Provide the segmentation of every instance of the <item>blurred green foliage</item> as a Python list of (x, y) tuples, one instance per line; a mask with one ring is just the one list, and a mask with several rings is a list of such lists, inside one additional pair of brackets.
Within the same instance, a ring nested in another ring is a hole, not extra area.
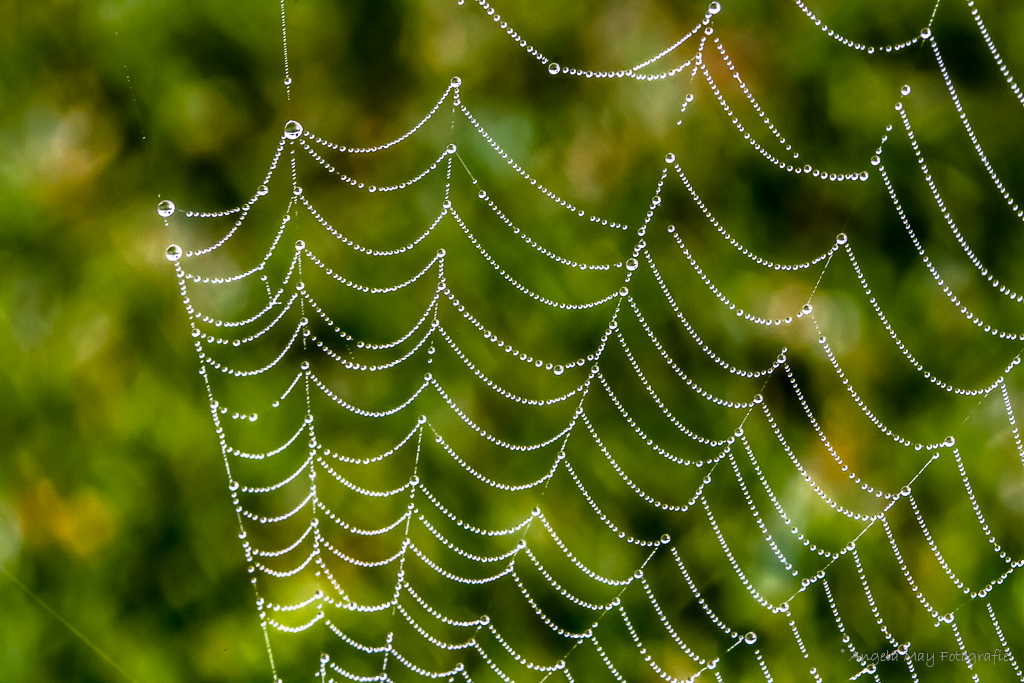
[[(647, 84), (552, 79), (478, 10), (446, 0), (286, 0), (293, 96), (284, 98), (280, 6), (274, 3), (134, 1), (0, 0), (0, 565), (140, 682), (269, 680), (268, 663), (202, 386), (180, 301), (162, 251), (168, 243), (198, 244), (208, 237), (177, 221), (164, 231), (154, 209), (163, 196), (207, 211), (236, 206), (250, 197), (289, 117), (329, 140), (372, 144), (395, 137), (419, 120), (457, 73), (463, 80), (464, 101), (506, 150), (557, 192), (600, 215), (636, 225), (646, 209), (666, 150), (673, 150), (717, 217), (741, 242), (767, 258), (794, 263), (823, 252), (841, 231), (849, 233), (881, 304), (915, 354), (953, 384), (985, 386), (1021, 346), (992, 339), (965, 322), (934, 288), (877, 178), (855, 189), (782, 176), (737, 135), (704, 86), (694, 115), (678, 116), (687, 78)], [(728, 0), (717, 24), (747, 84), (805, 162), (842, 171), (864, 169), (886, 124), (899, 124), (891, 107), (903, 82), (913, 82), (912, 112), (919, 142), (976, 252), (1008, 286), (1024, 290), (1024, 234), (981, 169), (925, 47), (867, 59), (827, 38), (788, 0)], [(816, 295), (815, 310), (855, 386), (886, 423), (920, 441), (956, 430), (993, 527), (1015, 558), (1024, 550), (1021, 469), (1004, 418), (985, 401), (946, 398), (908, 367), (860, 294), (851, 267), (836, 260)], [(680, 37), (707, 9), (692, 2), (509, 2), (506, 19), (534, 44), (564, 63), (612, 70), (640, 62)], [(891, 457), (891, 448), (855, 410), (819, 353), (814, 330), (787, 338), (738, 326), (679, 268), (665, 276), (693, 296), (689, 311), (713, 347), (748, 367), (764, 364), (784, 340), (838, 450), (888, 485), (906, 481), (918, 467)], [(1015, 196), (1024, 196), (1023, 115), (966, 12), (957, 0), (939, 6), (935, 28), (962, 99), (992, 161)], [(113, 667), (9, 579), (0, 574), (0, 683), (126, 680)], [(687, 227), (685, 241), (719, 286), (745, 307), (777, 316), (805, 300), (813, 280), (779, 284), (727, 250), (678, 186), (666, 191), (666, 212)], [(903, 138), (888, 147), (887, 165), (947, 280), (996, 324), (1020, 331), (1020, 309), (993, 295), (950, 238)], [(972, 517), (955, 466), (931, 470), (921, 501), (975, 583), (989, 581), (997, 565)], [(927, 24), (931, 3), (864, 0), (813, 8), (846, 35), (875, 44), (899, 43)], [(573, 253), (579, 233), (559, 232), (551, 207), (507, 183), (508, 168), (465, 126), (457, 142), (471, 168), (503, 201), (534, 210), (554, 251)], [(542, 321), (518, 320), (468, 245), (461, 247), (451, 279), (478, 284), (478, 304), (494, 303), (488, 315), (540, 340), (549, 334)], [(977, 0), (1013, 74), (1024, 75), (1024, 4)], [(1024, 590), (1016, 575), (1005, 589), (1006, 633), (1024, 658)], [(889, 586), (876, 588), (882, 599), (903, 605), (906, 588), (894, 563)], [(783, 385), (764, 393), (796, 422), (800, 409)], [(585, 328), (547, 341), (566, 355), (584, 344)], [(554, 281), (537, 272), (539, 284), (586, 298), (588, 283)], [(442, 148), (452, 134), (428, 130), (419, 150)], [(785, 491), (798, 514), (813, 503), (798, 487)], [(619, 253), (625, 243), (587, 243), (588, 254)], [(412, 206), (390, 226), (414, 228), (421, 207)], [(922, 579), (953, 602), (942, 573)], [(1024, 411), (1024, 384), (1010, 376), (1014, 405)], [(392, 178), (390, 167), (370, 161), (365, 172)], [(840, 534), (842, 525), (822, 521), (821, 535)], [(815, 439), (805, 433), (793, 447), (810, 449)], [(830, 615), (802, 615), (824, 625)]]

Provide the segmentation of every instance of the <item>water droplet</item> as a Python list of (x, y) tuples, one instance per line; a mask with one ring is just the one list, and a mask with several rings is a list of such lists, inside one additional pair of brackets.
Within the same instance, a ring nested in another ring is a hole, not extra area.
[(165, 218), (170, 216), (174, 213), (175, 209), (174, 203), (168, 200), (163, 200), (158, 203), (157, 207), (157, 211), (160, 216)]
[(444, 209), (449, 210), (452, 206), (452, 202), (449, 200), (445, 200), (442, 205)]
[(460, 87), (462, 83), (462, 79), (460, 77), (456, 76), (451, 79), (450, 85), (451, 83), (451, 87), (455, 87), (456, 88)]
[(906, 84), (902, 86), (901, 90), (901, 94), (904, 96), (911, 94), (911, 86), (908, 84)]
[(876, 166), (880, 165), (881, 161), (881, 159), (879, 155), (873, 155), (870, 160), (870, 163), (875, 166)]
[(553, 374), (557, 376), (559, 376), (563, 374), (565, 370), (565, 369), (563, 365), (555, 365), (552, 370)]
[(836, 240), (836, 244), (842, 245), (846, 244), (848, 240), (848, 236), (844, 233), (839, 233)]
[(308, 360), (304, 360), (300, 365), (301, 370), (305, 371), (309, 370), (310, 366), (310, 364)]
[(548, 66), (548, 70), (550, 75), (556, 75), (560, 73), (561, 69), (560, 65), (554, 62), (550, 62)]
[(813, 311), (813, 307), (809, 304), (805, 304), (802, 309), (802, 314), (805, 315), (810, 315)]
[(674, 153), (668, 153), (665, 158), (666, 165), (667, 164), (674, 164), (676, 159)]
[(265, 185), (260, 185), (257, 189), (256, 194), (259, 196), (264, 196), (269, 193), (269, 188)]
[(633, 271), (637, 270), (639, 266), (639, 261), (635, 258), (630, 258), (625, 261), (625, 266), (628, 271)]
[(170, 244), (167, 248), (165, 252), (165, 256), (168, 261), (172, 262), (176, 262), (181, 259), (183, 253), (181, 247), (175, 244)]
[(289, 86), (292, 84), (292, 80), (290, 77), (286, 77), (283, 82), (285, 84), (283, 85)]
[(429, 355), (433, 355), (437, 352), (435, 348), (432, 344), (428, 349), (427, 351)]
[(298, 122), (294, 120), (290, 120), (285, 124), (284, 131), (284, 137), (288, 139), (296, 139), (302, 135), (303, 129), (302, 125)]
[(752, 631), (746, 634), (743, 639), (746, 644), (751, 645), (755, 644), (757, 641), (757, 634)]
[(487, 194), (485, 190), (480, 190), (478, 193), (478, 197), (481, 199), (485, 199), (487, 198)]
[(455, 154), (457, 150), (457, 146), (453, 143), (447, 146), (446, 150), (448, 154)]
[(628, 287), (623, 286), (619, 291), (619, 295), (622, 297), (625, 297), (629, 295), (629, 291)]
[(763, 403), (763, 395), (761, 394), (757, 394), (753, 397), (752, 402), (755, 404), (759, 404)]
[(717, 14), (721, 11), (721, 4), (716, 1), (709, 4), (708, 10), (708, 14), (712, 15)]
[(921, 32), (920, 36), (922, 40), (929, 40), (932, 36), (932, 31), (929, 27), (925, 27)]
[(300, 251), (304, 250), (306, 245), (304, 241), (300, 239), (301, 240), (296, 240), (295, 245), (295, 247), (296, 251)]
[(483, 615), (479, 618), (478, 622), (479, 620), (480, 625), (487, 626), (490, 622), (490, 617), (487, 615)]

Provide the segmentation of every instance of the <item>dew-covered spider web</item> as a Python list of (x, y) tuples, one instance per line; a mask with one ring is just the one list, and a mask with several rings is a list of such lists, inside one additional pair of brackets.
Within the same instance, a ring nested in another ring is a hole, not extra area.
[[(162, 200), (158, 210), (177, 242), (166, 250), (181, 291), (227, 475), (225, 479), (274, 681), (1024, 681), (1024, 446), (1015, 416), (1024, 395), (1019, 363), (1024, 339), (1024, 157), (1024, 98), (1012, 68), (1024, 65), (1019, 39), (994, 3), (951, 0), (935, 3), (716, 2), (665, 9), (639, 55), (594, 42), (593, 25), (612, 22), (604, 36), (626, 35), (652, 3), (606, 4), (573, 15), (564, 42), (539, 28), (547, 11), (539, 3), (421, 0), (436, 21), (494, 53), (471, 77), (450, 71), (401, 95), (419, 110), (358, 127), (327, 107), (287, 122), (241, 206), (194, 208)], [(285, 91), (317, 87), (290, 69), (285, 49)], [(518, 94), (511, 102), (486, 94), (496, 79)], [(282, 3), (282, 24), (294, 56), (297, 39)]]

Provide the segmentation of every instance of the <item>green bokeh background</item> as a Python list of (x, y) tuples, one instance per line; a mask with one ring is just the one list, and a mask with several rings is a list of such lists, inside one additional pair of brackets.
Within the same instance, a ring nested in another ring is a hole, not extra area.
[[(184, 312), (163, 251), (168, 242), (195, 240), (179, 222), (166, 230), (154, 211), (161, 197), (212, 211), (244, 202), (259, 182), (286, 119), (297, 118), (328, 140), (371, 143), (392, 138), (419, 120), (455, 73), (463, 78), (464, 100), (507, 150), (554, 189), (598, 214), (637, 225), (645, 210), (666, 150), (674, 150), (721, 219), (746, 245), (771, 258), (797, 262), (821, 252), (845, 229), (908, 345), (955, 383), (986, 385), (1019, 348), (980, 335), (949, 310), (915, 255), (876, 178), (855, 193), (785, 181), (734, 133), (705, 90), (700, 112), (675, 126), (686, 84), (608, 84), (552, 79), (492, 26), (482, 11), (447, 0), (286, 0), (293, 96), (284, 98), (280, 8), (275, 2), (0, 0), (0, 568), (0, 683), (128, 680), (37, 602), (37, 596), (139, 682), (270, 680), (264, 647)], [(1024, 236), (977, 164), (926, 49), (868, 60), (828, 39), (786, 0), (727, 1), (718, 26), (754, 93), (808, 163), (849, 170), (864, 169), (892, 112), (900, 84), (913, 82), (917, 136), (979, 256), (1017, 292), (1024, 288)], [(986, 464), (977, 489), (997, 503), (992, 520), (1017, 558), (1023, 547), (1021, 467), (997, 410), (977, 427), (961, 426), (972, 406), (929, 393), (890, 347), (845, 267), (823, 286), (820, 310), (845, 364), (887, 421), (923, 440), (956, 426)], [(564, 63), (613, 69), (636, 63), (669, 44), (703, 15), (703, 4), (611, 1), (528, 3), (500, 9), (528, 40)], [(972, 120), (1010, 192), (1024, 197), (1024, 114), (991, 62), (962, 2), (949, 1), (937, 13), (936, 32)], [(945, 233), (902, 140), (889, 163), (950, 280), (992, 320), (1021, 331), (1020, 308), (998, 302)], [(894, 43), (918, 32), (931, 10), (927, 2), (863, 2), (821, 9), (828, 22), (865, 42)], [(706, 230), (687, 239), (720, 286), (757, 306), (787, 308), (800, 294), (773, 292)], [(1024, 75), (1024, 5), (979, 0), (1012, 74)], [(846, 407), (820, 359), (800, 368), (820, 395), (826, 422), (841, 430)], [(760, 361), (774, 341), (744, 332), (728, 323), (715, 339)], [(482, 177), (499, 177), (501, 166), (463, 129), (461, 142)], [(1020, 581), (1006, 592), (1011, 614), (1008, 634), (1024, 657)], [(975, 554), (981, 532), (964, 521), (961, 551)], [(814, 334), (789, 343), (790, 347), (813, 355)], [(674, 211), (695, 214), (676, 188)], [(871, 451), (853, 427), (842, 437)], [(720, 313), (710, 306), (704, 313), (711, 327)], [(1022, 407), (1020, 380), (1008, 383)], [(443, 130), (424, 144), (444, 143)]]

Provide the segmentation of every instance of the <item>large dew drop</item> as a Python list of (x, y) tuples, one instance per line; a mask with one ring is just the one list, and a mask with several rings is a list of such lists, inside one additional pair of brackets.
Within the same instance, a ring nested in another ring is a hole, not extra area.
[(181, 247), (175, 244), (170, 244), (167, 248), (165, 252), (165, 256), (168, 261), (172, 262), (176, 262), (181, 259), (183, 253)]
[(552, 61), (548, 66), (548, 70), (550, 75), (556, 75), (560, 73), (561, 69), (560, 65)]
[(284, 133), (285, 138), (290, 139), (297, 139), (303, 134), (303, 128), (301, 124), (294, 120), (290, 120), (285, 124)]
[(752, 631), (746, 634), (743, 639), (746, 644), (751, 645), (755, 644), (757, 641), (757, 634)]
[(708, 13), (713, 15), (718, 14), (721, 10), (721, 4), (716, 1), (715, 2), (711, 2), (708, 8)]
[(625, 266), (627, 270), (632, 272), (637, 270), (639, 266), (639, 261), (635, 258), (630, 258), (625, 261)]
[(911, 94), (911, 86), (908, 84), (904, 84), (901, 89), (901, 93), (904, 97)]
[(165, 218), (171, 216), (175, 211), (175, 207), (174, 203), (168, 200), (164, 200), (159, 202), (157, 207), (157, 211), (160, 216)]

